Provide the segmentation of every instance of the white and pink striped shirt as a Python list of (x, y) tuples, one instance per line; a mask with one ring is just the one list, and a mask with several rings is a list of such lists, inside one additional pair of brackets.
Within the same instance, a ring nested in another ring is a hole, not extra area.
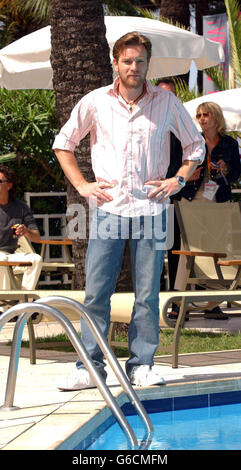
[(92, 165), (95, 177), (115, 184), (114, 188), (106, 190), (112, 195), (113, 200), (100, 207), (105, 211), (126, 217), (133, 217), (143, 215), (156, 215), (162, 211), (163, 205), (147, 198), (150, 187), (145, 187), (144, 183), (149, 180), (165, 178), (170, 160), (170, 130), (174, 133), (181, 142), (183, 149), (183, 160), (198, 160), (203, 161), (205, 154), (205, 144), (203, 138), (194, 125), (190, 116), (174, 94), (162, 89), (152, 86), (147, 80), (146, 85), (146, 92), (131, 113), (127, 104), (118, 94), (118, 77), (112, 85), (94, 90), (83, 97), (74, 108), (69, 119), (55, 139), (53, 149), (57, 149), (73, 151), (80, 141), (90, 132), (90, 138)]

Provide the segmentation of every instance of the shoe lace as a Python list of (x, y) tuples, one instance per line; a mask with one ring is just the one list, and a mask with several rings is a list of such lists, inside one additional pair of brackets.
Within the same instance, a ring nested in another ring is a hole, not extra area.
[(83, 369), (81, 372), (81, 379), (84, 384), (88, 384), (90, 378), (89, 373), (87, 370)]
[(138, 366), (134, 372), (136, 378), (142, 378), (143, 380), (144, 376), (146, 378), (151, 369), (150, 368), (148, 365), (140, 365), (142, 366)]
[(73, 375), (70, 375), (68, 378), (68, 382), (73, 383), (78, 383), (81, 378), (81, 383), (88, 385), (89, 379), (89, 372), (84, 369), (82, 370), (80, 372), (80, 370)]

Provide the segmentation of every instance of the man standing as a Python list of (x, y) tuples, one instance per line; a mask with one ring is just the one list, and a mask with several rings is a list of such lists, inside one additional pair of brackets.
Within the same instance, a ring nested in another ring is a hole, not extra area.
[[(21, 201), (15, 199), (16, 181), (15, 172), (4, 165), (0, 165), (0, 261), (22, 261), (31, 262), (32, 266), (21, 268), (23, 270), (22, 289), (27, 290), (33, 290), (37, 284), (41, 270), (42, 264), (42, 259), (38, 254), (32, 253), (16, 252), (18, 245), (18, 239), (22, 236), (26, 236), (31, 241), (38, 243), (40, 240), (40, 234), (32, 213), (27, 205)], [(11, 290), (11, 285), (7, 269), (4, 266), (0, 266), (0, 290)]]
[[(69, 119), (56, 138), (53, 147), (65, 174), (82, 197), (95, 200), (98, 207), (93, 217), (89, 243), (86, 259), (86, 277), (85, 306), (99, 325), (103, 333), (107, 336), (110, 320), (110, 298), (114, 291), (116, 282), (120, 271), (126, 238), (129, 238), (135, 299), (129, 330), (129, 345), (130, 357), (126, 364), (126, 371), (131, 383), (142, 386), (163, 383), (163, 379), (153, 366), (153, 358), (158, 345), (159, 335), (159, 302), (160, 280), (163, 263), (163, 249), (160, 249), (165, 235), (165, 208), (171, 194), (178, 192), (203, 158), (205, 150), (204, 142), (181, 103), (170, 93), (151, 86), (146, 77), (151, 54), (151, 42), (144, 35), (134, 32), (121, 37), (115, 44), (113, 51), (113, 64), (118, 77), (112, 85), (94, 90), (83, 97), (73, 110)], [(79, 169), (73, 152), (75, 147), (90, 132), (92, 165), (97, 182), (87, 183)], [(170, 130), (181, 140), (183, 148), (183, 163), (174, 177), (166, 179), (166, 175), (170, 159)], [(82, 321), (81, 330), (83, 343), (104, 378), (106, 377), (102, 353), (87, 326)], [(67, 378), (58, 388), (65, 389), (81, 389), (95, 386), (88, 372), (78, 359), (76, 374)]]

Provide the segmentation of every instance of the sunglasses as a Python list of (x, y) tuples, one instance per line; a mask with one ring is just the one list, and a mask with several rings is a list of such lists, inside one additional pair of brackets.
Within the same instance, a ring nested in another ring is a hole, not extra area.
[(209, 112), (206, 112), (202, 113), (198, 113), (196, 114), (196, 118), (199, 119), (203, 116), (204, 118), (208, 117), (210, 113)]
[(1, 180), (0, 178), (0, 184), (7, 182), (9, 181), (6, 180)]

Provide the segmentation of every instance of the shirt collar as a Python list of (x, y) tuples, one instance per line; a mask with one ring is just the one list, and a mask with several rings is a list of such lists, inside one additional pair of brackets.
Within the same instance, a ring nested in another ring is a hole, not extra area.
[[(116, 97), (118, 97), (118, 89), (120, 80), (118, 76), (113, 83), (108, 91), (108, 92)], [(147, 79), (145, 82), (147, 96), (148, 94), (151, 99), (153, 97), (155, 93), (155, 89)]]

